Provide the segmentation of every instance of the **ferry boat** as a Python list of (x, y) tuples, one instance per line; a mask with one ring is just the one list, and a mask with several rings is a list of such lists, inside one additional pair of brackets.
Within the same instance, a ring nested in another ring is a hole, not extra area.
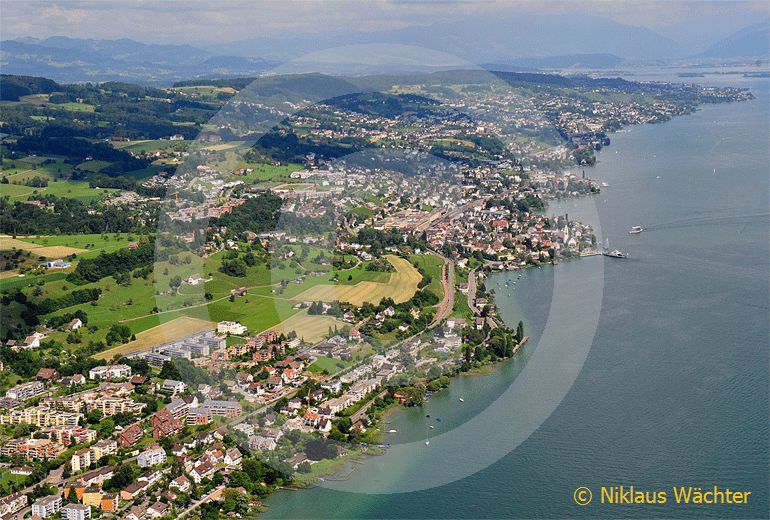
[(634, 226), (630, 229), (629, 234), (638, 234), (645, 230), (640, 226)]
[(603, 252), (602, 250), (602, 255), (613, 258), (624, 259), (628, 258), (628, 254), (624, 253), (617, 249), (610, 250), (609, 238), (605, 238)]
[(627, 254), (620, 251), (620, 250), (615, 249), (611, 251), (607, 251), (603, 252), (603, 255), (608, 257), (622, 259), (627, 259), (628, 255)]

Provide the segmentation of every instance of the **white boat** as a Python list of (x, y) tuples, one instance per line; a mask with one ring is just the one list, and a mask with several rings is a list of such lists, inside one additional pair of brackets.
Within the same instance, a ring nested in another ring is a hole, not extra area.
[(392, 433), (397, 433), (397, 430), (393, 429), (390, 430), (389, 429), (387, 433), (394, 434)]
[(460, 403), (461, 402), (464, 402), (464, 399), (463, 398), (459, 398)]
[(429, 426), (430, 429), (434, 429), (434, 426), (432, 425)]
[(427, 446), (431, 443), (430, 442), (426, 440), (425, 443), (426, 447)]
[(627, 254), (622, 252), (618, 249), (610, 250), (609, 238), (605, 238), (604, 247), (602, 254), (605, 256), (613, 258), (624, 259), (628, 258)]
[(601, 186), (604, 187), (609, 187), (609, 184), (606, 182), (601, 182)]
[(629, 234), (638, 234), (645, 230), (640, 226), (634, 226), (630, 229)]
[(608, 252), (606, 251), (602, 254), (605, 256), (613, 258), (624, 259), (628, 258), (627, 254), (622, 252), (616, 249)]

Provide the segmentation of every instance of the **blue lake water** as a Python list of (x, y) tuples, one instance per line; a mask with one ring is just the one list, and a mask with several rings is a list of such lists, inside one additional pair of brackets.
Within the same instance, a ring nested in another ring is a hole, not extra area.
[[(387, 428), (398, 429), (391, 452), (356, 467), (349, 482), (307, 490), (278, 492), (270, 498), (267, 518), (468, 518), (659, 517), (768, 518), (768, 273), (770, 228), (768, 222), (768, 80), (709, 76), (698, 81), (750, 87), (758, 99), (744, 103), (706, 106), (694, 114), (659, 125), (640, 126), (612, 136), (612, 143), (585, 174), (610, 184), (599, 196), (552, 204), (549, 211), (593, 223), (612, 246), (631, 253), (627, 261), (594, 257), (525, 272), (513, 287), (514, 274), (495, 274), (486, 285), (495, 289), (502, 316), (513, 325), (522, 318), (532, 339), (525, 352), (486, 375), (455, 378), (447, 391), (433, 396), (423, 408), (394, 413)], [(752, 491), (748, 505), (686, 506), (672, 504), (671, 485), (719, 486)], [(666, 505), (613, 506), (597, 504), (597, 490), (603, 485), (633, 485), (645, 490), (667, 489), (670, 499)], [(594, 490), (595, 502), (582, 508), (573, 503), (572, 491), (583, 484)], [(633, 224), (648, 228), (642, 235), (627, 234)]]

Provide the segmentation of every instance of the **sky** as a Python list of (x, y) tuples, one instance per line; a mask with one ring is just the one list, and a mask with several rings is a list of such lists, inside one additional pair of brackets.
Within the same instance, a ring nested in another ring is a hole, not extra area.
[(592, 14), (606, 17), (622, 23), (647, 27), (682, 43), (711, 42), (745, 26), (768, 18), (768, 2), (733, 1), (636, 1), (486, 0), (357, 0), (274, 1), (232, 0), (219, 1), (203, 0), (105, 0), (93, 1), (71, 0), (0, 0), (0, 38), (64, 36), (101, 39), (130, 38), (144, 42), (205, 44), (262, 37), (315, 37), (350, 32), (368, 32), (462, 20), (464, 16), (481, 14), (493, 16), (498, 13), (567, 14)]

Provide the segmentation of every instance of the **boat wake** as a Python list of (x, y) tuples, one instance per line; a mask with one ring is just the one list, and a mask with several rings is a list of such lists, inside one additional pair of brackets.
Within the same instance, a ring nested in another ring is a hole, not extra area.
[(664, 223), (646, 226), (644, 228), (644, 232), (669, 229), (673, 229), (700, 226), (727, 224), (735, 224), (750, 223), (753, 221), (759, 222), (770, 218), (770, 213), (759, 213), (757, 214), (724, 216), (714, 217), (699, 217), (677, 220)]

